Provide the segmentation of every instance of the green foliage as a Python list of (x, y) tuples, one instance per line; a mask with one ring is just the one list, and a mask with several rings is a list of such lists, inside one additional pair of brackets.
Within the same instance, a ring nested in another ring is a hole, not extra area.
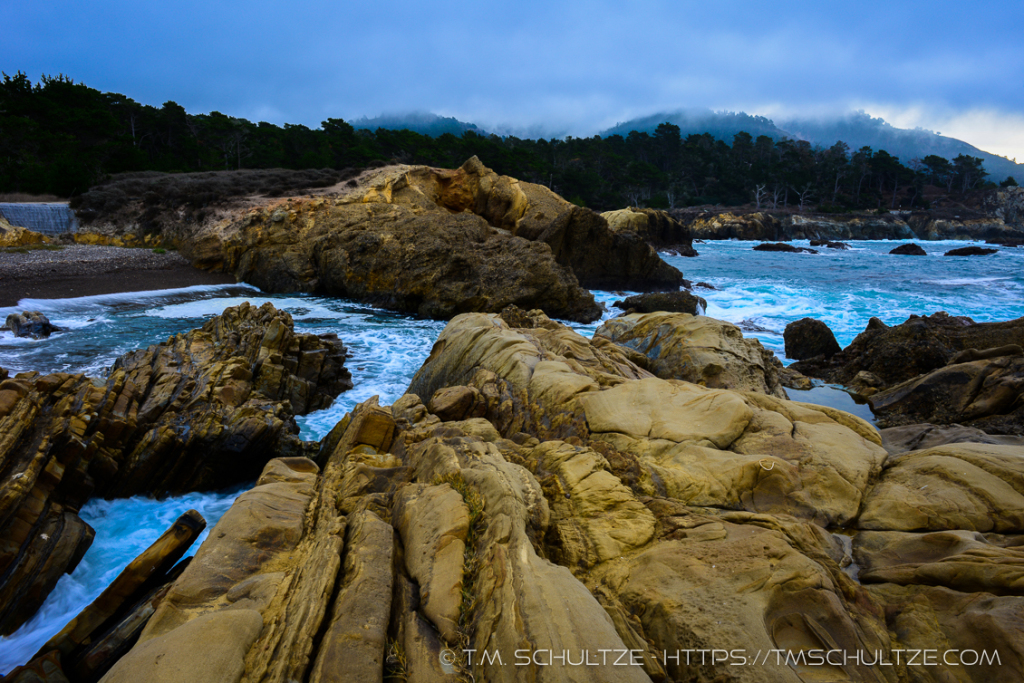
[[(198, 212), (241, 189), (276, 197), (317, 181), (292, 182), (283, 171), (354, 176), (357, 169), (389, 163), (425, 164), (453, 169), (475, 154), (496, 172), (544, 185), (579, 205), (603, 211), (630, 205), (674, 209), (686, 206), (746, 204), (759, 186), (761, 206), (774, 209), (817, 202), (833, 211), (919, 205), (924, 184), (961, 194), (986, 185), (981, 159), (962, 155), (953, 161), (934, 155), (910, 162), (911, 169), (887, 152), (864, 147), (854, 152), (842, 141), (825, 150), (800, 140), (772, 139), (759, 119), (747, 116), (751, 131), (734, 134), (731, 146), (709, 133), (682, 136), (680, 126), (662, 121), (651, 133), (634, 131), (602, 137), (534, 140), (483, 135), (475, 128), (431, 136), (408, 130), (356, 129), (347, 121), (329, 117), (316, 130), (300, 124), (255, 123), (218, 112), (192, 115), (171, 100), (158, 108), (140, 104), (121, 94), (100, 92), (67, 78), (45, 76), (34, 85), (21, 71), (0, 81), (0, 192), (51, 193), (62, 196), (89, 194), (79, 202), (85, 210), (102, 213), (144, 196), (148, 207), (176, 205)], [(181, 181), (160, 180), (157, 187), (141, 187), (147, 173), (180, 174)], [(256, 172), (271, 174), (260, 185), (248, 182)], [(227, 180), (231, 170), (246, 181)]]
[(1017, 181), (1011, 176), (1009, 176), (1003, 181), (998, 185), (1003, 188), (1010, 187), (1017, 187), (1018, 185)]
[(154, 254), (163, 254), (167, 253), (167, 250), (161, 247), (157, 247), (152, 250)]

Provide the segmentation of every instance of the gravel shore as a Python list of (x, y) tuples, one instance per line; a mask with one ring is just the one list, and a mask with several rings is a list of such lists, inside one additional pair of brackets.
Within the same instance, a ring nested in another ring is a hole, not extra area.
[(211, 273), (193, 268), (185, 258), (175, 252), (155, 253), (150, 249), (81, 245), (68, 245), (58, 250), (32, 249), (22, 253), (16, 250), (0, 251), (0, 307), (16, 306), (22, 298), (41, 299), (66, 298), (114, 293), (175, 288), (206, 284), (227, 284), (236, 282), (232, 276), (221, 273)]

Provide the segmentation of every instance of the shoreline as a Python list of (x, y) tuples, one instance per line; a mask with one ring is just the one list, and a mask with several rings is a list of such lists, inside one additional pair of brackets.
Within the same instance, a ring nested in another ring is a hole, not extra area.
[(192, 267), (186, 259), (176, 252), (156, 253), (148, 249), (84, 245), (68, 245), (59, 250), (34, 249), (23, 252), (0, 252), (0, 307), (16, 307), (22, 299), (59, 299), (108, 294), (179, 288), (198, 285), (236, 284), (235, 278), (228, 274), (203, 271)]

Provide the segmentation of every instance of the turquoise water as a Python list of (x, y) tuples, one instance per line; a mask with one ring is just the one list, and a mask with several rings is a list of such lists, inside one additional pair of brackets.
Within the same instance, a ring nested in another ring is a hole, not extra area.
[[(943, 252), (970, 242), (919, 242), (929, 253), (928, 257), (890, 256), (886, 253), (903, 241), (853, 242), (851, 251), (820, 250), (819, 255), (754, 252), (755, 242), (726, 241), (695, 245), (701, 255), (695, 258), (664, 257), (694, 282), (705, 281), (718, 289), (694, 291), (708, 300), (708, 315), (760, 331), (745, 331), (782, 357), (785, 324), (807, 316), (825, 320), (845, 347), (875, 315), (889, 324), (900, 323), (911, 314), (928, 314), (941, 310), (986, 322), (1024, 317), (1024, 249), (1003, 249), (992, 257), (942, 257)], [(445, 325), (342, 300), (306, 295), (267, 295), (248, 285), (225, 285), (58, 300), (23, 300), (17, 308), (0, 309), (0, 320), (16, 310), (40, 310), (65, 331), (45, 340), (14, 339), (9, 333), (0, 333), (0, 366), (15, 372), (24, 370), (81, 372), (100, 377), (119, 355), (193, 328), (229, 306), (246, 301), (258, 305), (267, 300), (291, 313), (300, 332), (337, 333), (353, 355), (347, 363), (356, 388), (341, 395), (332, 407), (298, 419), (303, 439), (321, 439), (352, 406), (376, 394), (385, 405), (400, 397)], [(54, 633), (101, 592), (126, 564), (160, 535), (181, 512), (193, 506), (204, 514), (211, 527), (236, 497), (237, 490), (162, 500), (91, 501), (82, 511), (82, 517), (96, 529), (96, 541), (72, 576), (64, 576), (38, 615), (11, 637), (0, 639), (0, 673), (24, 662)], [(793, 395), (794, 399), (833, 405), (870, 419), (866, 406), (856, 406), (847, 395), (823, 389)], [(609, 306), (631, 292), (595, 292), (598, 301), (609, 307), (604, 319), (619, 313)], [(572, 326), (589, 337), (598, 323)]]

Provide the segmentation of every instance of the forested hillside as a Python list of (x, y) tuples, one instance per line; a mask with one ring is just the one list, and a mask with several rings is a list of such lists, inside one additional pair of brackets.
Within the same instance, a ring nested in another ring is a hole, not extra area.
[(481, 135), (469, 129), (460, 136), (448, 133), (433, 137), (406, 130), (358, 130), (342, 119), (328, 118), (316, 130), (303, 125), (255, 123), (216, 112), (192, 115), (172, 101), (159, 108), (141, 104), (123, 95), (98, 91), (63, 76), (44, 77), (35, 85), (21, 72), (4, 76), (0, 89), (0, 192), (50, 193), (65, 197), (77, 194), (112, 174), (143, 171), (184, 172), (243, 169), (349, 169), (391, 161), (455, 167), (474, 154), (497, 172), (548, 186), (575, 203), (602, 210), (629, 205), (668, 208), (710, 204), (731, 205), (752, 204), (759, 208), (797, 207), (831, 211), (922, 206), (922, 190), (928, 184), (953, 195), (986, 185), (982, 159), (962, 154), (951, 162), (934, 154), (921, 159), (898, 159), (883, 150), (851, 149), (841, 141), (827, 147), (815, 147), (806, 142), (738, 132), (728, 144), (709, 133), (682, 136), (678, 126), (662, 123), (651, 133), (536, 140)]

